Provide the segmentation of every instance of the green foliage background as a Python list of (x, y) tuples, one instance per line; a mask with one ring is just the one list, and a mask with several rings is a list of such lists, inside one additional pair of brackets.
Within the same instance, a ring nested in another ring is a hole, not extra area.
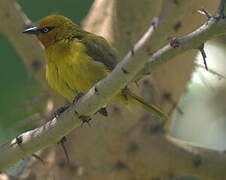
[[(34, 77), (28, 78), (29, 74), (27, 70), (22, 61), (15, 51), (12, 45), (8, 41), (6, 37), (0, 33), (1, 60), (0, 73), (0, 83), (1, 81), (0, 90), (0, 144), (6, 143), (9, 140), (20, 133), (34, 127), (38, 124), (29, 124), (25, 127), (19, 129), (15, 129), (9, 128), (15, 123), (19, 121), (23, 120), (44, 108), (45, 102), (38, 106), (26, 108), (20, 108), (28, 103), (33, 98), (38, 96), (44, 92)], [(81, 21), (86, 15), (89, 9), (93, 2), (93, 0), (75, 0), (77, 1), (67, 0), (63, 1), (59, 0), (52, 0), (44, 1), (46, 0), (32, 1), (22, 0), (18, 1), (26, 15), (34, 22), (38, 21), (43, 17), (55, 13), (64, 15), (72, 19), (76, 23), (80, 25)]]

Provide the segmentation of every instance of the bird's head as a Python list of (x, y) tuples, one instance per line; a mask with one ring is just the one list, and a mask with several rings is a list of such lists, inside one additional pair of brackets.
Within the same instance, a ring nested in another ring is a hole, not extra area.
[(40, 21), (37, 26), (35, 26), (28, 28), (23, 31), (23, 33), (29, 34), (33, 34), (37, 36), (37, 37), (46, 48), (51, 45), (58, 41), (71, 38), (75, 32), (75, 31), (79, 29), (80, 28), (76, 25), (69, 19), (61, 15), (50, 15), (40, 20)]

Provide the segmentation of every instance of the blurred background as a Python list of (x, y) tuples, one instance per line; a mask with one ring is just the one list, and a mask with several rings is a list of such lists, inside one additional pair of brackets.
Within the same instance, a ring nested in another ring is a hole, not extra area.
[[(219, 39), (212, 40), (205, 44), (205, 49), (207, 56), (207, 63), (210, 70), (206, 71), (204, 67), (203, 59), (200, 53), (198, 53), (195, 59), (196, 63), (202, 67), (196, 65), (193, 73), (189, 82), (187, 86), (187, 90), (181, 98), (179, 103), (179, 107), (181, 108), (184, 113), (182, 114), (178, 113), (178, 111), (174, 111), (174, 119), (172, 124), (171, 135), (196, 144), (207, 147), (219, 150), (226, 150), (226, 140), (225, 142), (226, 134), (226, 79), (225, 81), (226, 73), (225, 69), (226, 65), (225, 57), (226, 55), (226, 51), (225, 42), (221, 41), (226, 37), (221, 37), (221, 40)], [(214, 70), (211, 72), (209, 71)]]

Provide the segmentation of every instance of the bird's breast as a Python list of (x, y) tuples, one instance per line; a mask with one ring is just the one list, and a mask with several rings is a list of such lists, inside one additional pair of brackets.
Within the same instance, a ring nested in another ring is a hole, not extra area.
[(45, 53), (46, 57), (46, 61), (47, 65), (46, 74), (47, 79), (52, 88), (56, 90), (70, 101), (72, 101), (78, 92), (82, 92), (84, 93), (88, 91), (94, 84), (105, 77), (109, 73), (107, 69), (104, 64), (100, 63), (95, 63), (94, 59), (85, 52), (81, 44), (76, 46), (76, 48), (66, 49), (61, 49), (64, 47), (55, 47)]

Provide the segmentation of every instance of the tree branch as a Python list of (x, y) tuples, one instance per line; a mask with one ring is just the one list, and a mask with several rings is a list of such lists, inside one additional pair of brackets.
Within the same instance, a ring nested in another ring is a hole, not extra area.
[(160, 49), (151, 56), (140, 73), (144, 74), (151, 73), (152, 73), (158, 69), (161, 65), (166, 63), (174, 57), (185, 52), (189, 50), (196, 49), (197, 49), (205, 42), (210, 39), (220, 35), (226, 33), (226, 21), (223, 17), (219, 19), (219, 16), (213, 16), (203, 25), (199, 28), (193, 32), (183, 37), (174, 39), (173, 42), (172, 42)]

